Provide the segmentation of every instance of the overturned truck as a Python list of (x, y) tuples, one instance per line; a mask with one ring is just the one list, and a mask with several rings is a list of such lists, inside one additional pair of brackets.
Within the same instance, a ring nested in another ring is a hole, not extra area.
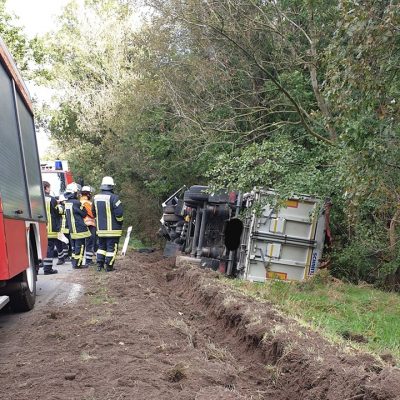
[(169, 197), (163, 204), (160, 233), (167, 241), (164, 255), (185, 257), (188, 262), (197, 263), (202, 267), (217, 270), (228, 275), (251, 281), (263, 282), (267, 279), (294, 280), (302, 280), (314, 274), (320, 266), (326, 238), (330, 238), (329, 219), (331, 204), (329, 200), (322, 201), (312, 196), (300, 195), (283, 202), (278, 200), (277, 193), (272, 190), (255, 189), (249, 193), (231, 192), (222, 191), (212, 194), (208, 187), (196, 185), (189, 188), (183, 187)]

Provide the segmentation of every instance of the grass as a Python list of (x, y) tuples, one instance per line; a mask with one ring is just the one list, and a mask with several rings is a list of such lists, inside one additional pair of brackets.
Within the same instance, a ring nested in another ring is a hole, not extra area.
[(171, 320), (171, 318), (166, 321), (167, 326), (170, 326), (174, 328), (181, 334), (186, 337), (187, 337), (188, 342), (190, 347), (195, 347), (194, 339), (192, 333), (191, 329), (186, 323), (186, 322), (181, 319), (176, 318)]
[(205, 342), (205, 353), (207, 360), (213, 360), (223, 362), (231, 361), (231, 363), (234, 359), (230, 352), (225, 348), (220, 347), (214, 343), (209, 340)]
[(132, 236), (131, 235), (128, 245), (128, 249), (134, 250), (138, 250), (146, 247), (141, 240)]
[(108, 287), (108, 280), (109, 278), (108, 273), (102, 272), (94, 272), (93, 270), (92, 275), (94, 279), (94, 284), (90, 291), (86, 291), (85, 295), (89, 296), (89, 300), (92, 305), (112, 304), (115, 303), (115, 299), (109, 294)]
[(166, 372), (166, 377), (168, 381), (173, 382), (178, 382), (187, 377), (186, 372), (188, 366), (182, 363), (178, 363), (171, 369)]
[(400, 298), (399, 294), (380, 291), (366, 285), (357, 286), (332, 279), (327, 272), (322, 272), (309, 281), (297, 282), (269, 281), (265, 283), (253, 283), (246, 281), (224, 279), (225, 283), (244, 293), (261, 300), (267, 300), (271, 302), (287, 315), (300, 319), (320, 331), (328, 338), (336, 342), (344, 342), (346, 338), (355, 338), (348, 343), (355, 343), (354, 340), (366, 343), (357, 343), (357, 347), (379, 355), (389, 351), (400, 363)]

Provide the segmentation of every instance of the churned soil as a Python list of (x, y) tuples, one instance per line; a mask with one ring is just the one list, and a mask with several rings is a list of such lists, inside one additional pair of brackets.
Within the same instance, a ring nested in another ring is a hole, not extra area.
[(233, 399), (300, 399), (371, 400), (400, 399), (400, 370), (362, 353), (347, 353), (328, 343), (320, 336), (279, 313), (269, 303), (262, 303), (238, 293), (221, 283), (219, 274), (189, 266), (174, 268), (172, 259), (164, 259), (159, 253), (147, 254), (136, 253), (118, 261), (115, 272), (106, 274), (88, 270), (74, 271), (73, 277), (85, 287), (84, 294), (76, 303), (59, 306), (48, 305), (33, 312), (16, 331), (3, 333), (0, 337), (1, 352), (0, 359), (0, 400), (69, 399), (91, 400), (126, 399), (191, 399), (196, 400)]

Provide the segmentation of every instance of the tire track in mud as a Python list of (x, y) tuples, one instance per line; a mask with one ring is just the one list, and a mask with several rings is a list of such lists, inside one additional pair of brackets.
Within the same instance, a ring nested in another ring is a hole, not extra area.
[(174, 269), (171, 260), (164, 260), (160, 254), (143, 255), (136, 254), (118, 261), (116, 273), (100, 275), (94, 271), (77, 271), (71, 277), (71, 282), (79, 282), (85, 286), (84, 294), (77, 303), (42, 307), (41, 313), (15, 332), (0, 337), (0, 345), (7, 348), (8, 357), (0, 358), (1, 400), (16, 399), (64, 400), (165, 399), (196, 400), (321, 399), (395, 399), (399, 383), (398, 370), (382, 365), (362, 354), (355, 356), (344, 355), (316, 334), (298, 326), (295, 322), (280, 315), (268, 304), (256, 302), (233, 291), (220, 283), (216, 274), (195, 268)]
[(263, 371), (264, 366), (252, 357), (237, 359), (229, 349), (213, 341), (213, 326), (205, 320), (206, 316), (199, 308), (186, 304), (184, 298), (171, 289), (170, 283), (166, 279), (166, 274), (171, 269), (160, 255), (149, 257), (137, 255), (119, 261), (116, 272), (111, 274), (99, 274), (94, 271), (77, 271), (69, 279), (85, 285), (84, 295), (76, 304), (48, 305), (40, 308), (40, 313), (27, 319), (14, 334), (10, 332), (0, 338), (0, 345), (8, 349), (7, 356), (0, 360), (1, 400), (48, 399), (106, 400), (123, 399), (163, 399), (202, 400), (224, 399), (231, 400), (276, 398), (268, 388)]
[(400, 399), (400, 370), (361, 352), (351, 354), (343, 353), (339, 348), (328, 343), (317, 333), (300, 326), (297, 322), (278, 313), (270, 304), (259, 302), (234, 291), (219, 282), (219, 275), (210, 271), (201, 270), (197, 267), (186, 266), (166, 275), (179, 297), (183, 298), (189, 307), (199, 307), (207, 316), (208, 326), (202, 329), (207, 333), (210, 326), (214, 325), (212, 340), (225, 345), (239, 359), (244, 356), (243, 362), (252, 354), (256, 361), (265, 367), (257, 370), (264, 374), (269, 395), (275, 399), (362, 399), (366, 400), (391, 399)]
[[(218, 333), (219, 328), (213, 317), (211, 319), (199, 304), (189, 301), (191, 287), (181, 287), (178, 281), (172, 282), (176, 275), (172, 271), (175, 260), (166, 260), (158, 254), (147, 256), (137, 254), (132, 260), (137, 284), (145, 288), (145, 296), (162, 304), (164, 310), (162, 328), (173, 334), (174, 340), (173, 345), (167, 336), (158, 347), (163, 352), (170, 356), (169, 362), (172, 367), (163, 372), (167, 381), (179, 382), (180, 392), (175, 394), (172, 398), (181, 399), (209, 400), (218, 399), (278, 399), (277, 393), (281, 390), (273, 387), (273, 383), (265, 369), (265, 365), (262, 359), (255, 353), (248, 354), (247, 350), (238, 352), (230, 346), (233, 342), (223, 340), (226, 329)], [(151, 310), (153, 316), (157, 315), (157, 310)], [(184, 375), (183, 379), (178, 379), (181, 371)], [(129, 281), (130, 277), (126, 276), (124, 281)]]
[(177, 317), (166, 322), (181, 334), (183, 342), (187, 341), (188, 346), (195, 348), (198, 353), (212, 364), (217, 373), (212, 377), (208, 376), (210, 386), (206, 386), (196, 395), (195, 399), (279, 399), (281, 390), (274, 386), (274, 382), (267, 370), (263, 358), (256, 352), (248, 352), (247, 345), (232, 337), (232, 333), (230, 329), (222, 325), (214, 316), (208, 313), (207, 307), (203, 307), (202, 301), (193, 301), (195, 297), (192, 285), (181, 279), (187, 271), (181, 270), (179, 274), (172, 270), (174, 261), (162, 259), (154, 263), (149, 271), (157, 285), (151, 289), (158, 292), (158, 296), (164, 299), (170, 310), (174, 310)]

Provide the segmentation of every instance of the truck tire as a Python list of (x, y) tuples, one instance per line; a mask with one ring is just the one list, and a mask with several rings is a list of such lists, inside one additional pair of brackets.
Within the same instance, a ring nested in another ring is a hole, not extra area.
[(24, 271), (20, 275), (21, 289), (14, 294), (10, 295), (10, 305), (13, 311), (18, 312), (26, 312), (32, 310), (35, 304), (36, 298), (36, 271), (33, 254), (33, 250), (30, 248), (30, 266)]
[(177, 222), (181, 220), (182, 218), (173, 214), (163, 214), (163, 218), (165, 222)]
[(195, 186), (191, 186), (189, 190), (185, 191), (184, 196), (184, 202), (188, 204), (195, 203), (200, 203), (208, 200), (209, 194), (205, 192), (208, 188), (207, 186), (193, 185)]
[(166, 205), (163, 210), (164, 213), (167, 214), (175, 214), (176, 206), (172, 205)]
[(208, 186), (194, 185), (189, 188), (189, 198), (190, 196), (193, 200), (200, 201), (207, 201), (209, 196), (209, 193), (205, 192), (209, 189)]

